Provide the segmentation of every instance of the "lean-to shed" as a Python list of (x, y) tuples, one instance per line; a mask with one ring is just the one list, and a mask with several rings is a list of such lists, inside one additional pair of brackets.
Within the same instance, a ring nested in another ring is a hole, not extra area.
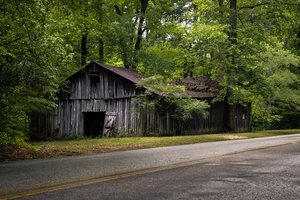
[[(185, 134), (193, 134), (232, 131), (248, 131), (250, 127), (250, 106), (244, 107), (237, 105), (231, 106), (224, 102), (213, 103), (209, 109), (209, 117), (205, 119), (195, 116), (187, 126), (183, 127), (178, 127), (177, 121), (161, 113), (150, 110), (133, 109), (137, 106), (133, 102), (133, 97), (141, 93), (143, 89), (137, 88), (136, 85), (142, 77), (142, 75), (133, 70), (122, 68), (108, 66), (100, 63), (92, 62), (68, 78), (69, 84), (68, 91), (58, 95), (58, 99), (57, 106), (53, 114), (32, 113), (30, 117), (31, 121), (30, 124), (31, 134), (33, 138), (55, 138), (89, 136), (112, 136), (117, 135), (138, 136), (147, 135), (155, 133), (161, 135), (174, 134), (178, 133)], [(191, 97), (211, 101), (218, 93), (217, 85), (207, 78), (188, 78), (175, 81), (176, 84), (185, 85), (188, 93)]]

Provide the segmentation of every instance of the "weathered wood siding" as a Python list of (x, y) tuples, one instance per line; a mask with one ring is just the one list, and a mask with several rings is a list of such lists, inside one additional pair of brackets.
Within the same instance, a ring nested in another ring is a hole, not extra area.
[[(53, 115), (46, 115), (48, 116), (38, 115), (32, 116), (32, 132), (38, 133), (43, 138), (51, 137), (55, 138), (83, 136), (84, 128), (84, 112), (113, 112), (117, 113), (116, 124), (116, 132), (125, 133), (136, 135), (140, 132), (139, 114), (133, 112), (132, 97), (136, 96), (138, 91), (133, 83), (126, 79), (105, 69), (96, 66), (92, 64), (85, 69), (87, 70), (75, 74), (70, 79), (70, 92), (63, 94), (59, 97), (58, 105)], [(99, 77), (99, 83), (91, 83), (90, 77), (90, 73), (98, 73)], [(40, 125), (35, 125), (34, 123), (38, 123)]]
[(248, 105), (244, 106), (237, 104), (233, 104), (235, 105), (229, 105), (228, 114), (228, 129), (229, 131), (240, 132), (250, 131), (251, 115), (251, 104), (246, 104)]
[[(62, 99), (77, 100), (83, 100), (104, 99), (111, 99), (126, 98), (131, 97), (136, 95), (136, 89), (134, 84), (128, 80), (103, 68), (98, 67), (94, 64), (93, 64), (84, 71), (77, 73), (70, 78), (71, 85), (70, 91), (70, 95), (61, 97)], [(99, 83), (91, 83), (91, 79), (90, 74), (93, 73), (98, 73), (99, 79)]]
[(194, 115), (192, 119), (188, 121), (183, 123), (174, 118), (170, 117), (168, 113), (161, 115), (156, 116), (157, 121), (153, 122), (157, 124), (154, 129), (160, 133), (160, 135), (172, 135), (191, 134), (212, 133), (223, 132), (227, 130), (226, 122), (227, 116), (226, 107), (224, 102), (219, 102), (215, 103), (212, 103), (210, 108), (208, 110), (209, 114), (207, 118), (203, 118), (202, 116)]
[[(131, 98), (124, 98), (122, 99), (105, 99), (83, 100), (63, 100), (59, 101), (59, 105), (57, 110), (57, 114), (55, 124), (56, 128), (55, 129), (59, 130), (57, 137), (63, 137), (67, 132), (69, 136), (83, 136), (84, 120), (83, 112), (113, 112), (117, 113), (116, 124), (116, 131), (123, 133), (134, 133), (138, 132), (139, 127), (138, 127), (136, 114), (132, 111)], [(54, 127), (50, 128), (53, 129)]]
[[(194, 116), (194, 118), (187, 123), (183, 124), (177, 120), (170, 117), (168, 113), (162, 113), (148, 109), (139, 109), (138, 111), (132, 100), (134, 96), (140, 93), (133, 82), (106, 69), (98, 66), (93, 62), (82, 71), (78, 72), (69, 78), (70, 82), (69, 92), (59, 96), (58, 106), (52, 115), (44, 115), (36, 113), (31, 113), (31, 131), (33, 138), (52, 138), (75, 137), (84, 135), (84, 120), (85, 113), (96, 112), (114, 113), (115, 117), (115, 135), (122, 135), (135, 136), (159, 134), (160, 135), (191, 134), (224, 132), (229, 129), (236, 131), (248, 131), (250, 126), (250, 107), (244, 108), (238, 105), (230, 106), (223, 102), (214, 103), (210, 106), (208, 119), (204, 119), (199, 116)], [(91, 74), (99, 78), (97, 81), (91, 81)]]

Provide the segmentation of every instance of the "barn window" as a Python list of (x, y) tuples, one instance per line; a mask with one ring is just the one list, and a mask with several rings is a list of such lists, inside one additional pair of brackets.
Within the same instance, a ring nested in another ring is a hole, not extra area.
[(100, 73), (98, 72), (90, 72), (89, 77), (90, 75), (90, 82), (91, 84), (95, 84), (100, 83)]

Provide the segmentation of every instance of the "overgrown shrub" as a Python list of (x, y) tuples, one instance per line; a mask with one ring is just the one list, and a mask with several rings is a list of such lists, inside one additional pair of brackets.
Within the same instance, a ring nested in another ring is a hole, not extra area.
[(183, 123), (193, 118), (193, 115), (198, 115), (204, 118), (208, 117), (208, 113), (207, 109), (211, 106), (206, 102), (189, 97), (185, 90), (185, 87), (173, 84), (167, 80), (162, 76), (153, 76), (148, 78), (143, 79), (138, 85), (142, 88), (147, 88), (145, 92), (134, 98), (135, 103), (140, 107), (144, 108), (153, 109), (160, 112), (162, 114), (168, 113), (170, 117), (178, 120), (178, 122)]
[(13, 146), (26, 147), (30, 145), (27, 142), (27, 136), (23, 133), (19, 131), (8, 128), (3, 132), (0, 132), (0, 146), (6, 146), (13, 145)]

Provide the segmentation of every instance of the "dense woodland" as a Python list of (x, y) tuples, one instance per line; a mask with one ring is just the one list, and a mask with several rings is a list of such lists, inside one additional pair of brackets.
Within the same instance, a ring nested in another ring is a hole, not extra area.
[(186, 77), (207, 76), (219, 83), (223, 89), (218, 99), (225, 100), (231, 103), (252, 104), (252, 123), (254, 129), (279, 128), (300, 128), (300, 0), (132, 0), (0, 0), (0, 27), (0, 133), (0, 141), (3, 143), (25, 137), (28, 132), (28, 114), (33, 111), (49, 112), (56, 106), (56, 94), (61, 84), (65, 79), (92, 60), (127, 68), (131, 68), (149, 76), (159, 75), (169, 80)]

